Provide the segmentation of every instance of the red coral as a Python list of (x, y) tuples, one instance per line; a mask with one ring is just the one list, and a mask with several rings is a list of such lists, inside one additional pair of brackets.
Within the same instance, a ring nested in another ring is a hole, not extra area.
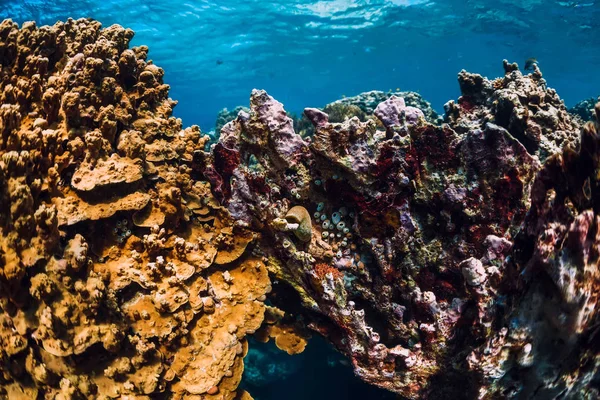
[(519, 176), (516, 168), (511, 170), (500, 179), (496, 184), (496, 189), (494, 193), (494, 203), (499, 223), (501, 224), (503, 228), (509, 225), (514, 214), (519, 211), (519, 203), (524, 190), (523, 183)]
[(413, 137), (419, 160), (426, 160), (432, 165), (438, 168), (450, 168), (458, 166), (460, 160), (456, 153), (455, 133), (449, 128), (442, 128), (431, 125), (426, 125), (415, 130)]
[(461, 96), (458, 100), (458, 102), (463, 111), (467, 112), (471, 112), (475, 107), (475, 105), (467, 98), (469, 97)]
[(331, 273), (334, 279), (341, 278), (345, 275), (342, 272), (328, 264), (323, 263), (319, 263), (315, 265), (314, 270), (318, 278), (323, 279), (324, 279), (327, 274), (327, 273)]
[(263, 194), (271, 194), (271, 189), (263, 176), (255, 175), (249, 175), (248, 178), (248, 184), (252, 192)]
[(227, 181), (237, 167), (240, 163), (241, 159), (239, 152), (235, 150), (229, 149), (224, 146), (219, 142), (215, 147), (213, 152), (214, 156), (214, 166)]
[(398, 149), (386, 142), (382, 147), (378, 158), (376, 162), (376, 166), (373, 171), (373, 174), (379, 178), (383, 178), (389, 176), (396, 171), (402, 166), (403, 162), (399, 156)]
[(237, 168), (241, 161), (240, 155), (238, 151), (227, 148), (220, 143), (218, 143), (213, 150), (214, 160), (214, 169), (209, 177), (213, 186), (216, 182), (219, 185), (214, 190), (216, 194), (220, 195), (221, 199), (229, 197), (231, 192), (230, 179), (233, 175), (233, 171)]

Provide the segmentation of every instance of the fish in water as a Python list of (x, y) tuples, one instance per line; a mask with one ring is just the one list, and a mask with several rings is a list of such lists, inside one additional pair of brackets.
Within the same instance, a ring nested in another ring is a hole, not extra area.
[(524, 70), (526, 71), (530, 71), (534, 69), (534, 65), (537, 65), (538, 62), (536, 58), (528, 58), (525, 62)]
[(223, 60), (219, 59), (217, 61), (216, 59), (216, 63), (217, 65), (221, 65), (223, 64)]

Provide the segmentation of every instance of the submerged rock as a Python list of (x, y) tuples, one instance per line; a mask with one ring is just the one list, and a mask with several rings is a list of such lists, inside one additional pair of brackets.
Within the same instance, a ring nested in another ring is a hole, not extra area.
[[(380, 121), (375, 115), (378, 105), (393, 97), (403, 100), (406, 106), (419, 110), (426, 121), (437, 125), (441, 124), (443, 120), (433, 109), (430, 103), (423, 99), (421, 95), (415, 92), (405, 91), (390, 92), (376, 91), (374, 90), (350, 97), (346, 97), (323, 106), (322, 111), (327, 114), (329, 122), (336, 122), (341, 123), (356, 116), (362, 123), (371, 118), (376, 124)], [(297, 133), (304, 137), (312, 136), (314, 133), (314, 128), (305, 114), (300, 118), (294, 119), (294, 126)]]
[(600, 392), (596, 383), (600, 374), (600, 361), (598, 345), (598, 294), (600, 290), (600, 270), (599, 266), (600, 224), (598, 188), (599, 184), (597, 171), (600, 166), (600, 102), (595, 105), (595, 122), (589, 122), (582, 128), (580, 150), (567, 149), (548, 160), (537, 176), (532, 187), (530, 210), (516, 238), (511, 257), (504, 262), (506, 288), (498, 314), (503, 323), (491, 331), (484, 344), (474, 349), (467, 358), (469, 368), (481, 374), (492, 385), (484, 388), (487, 394), (502, 393), (505, 397), (550, 398), (597, 398)]
[(233, 120), (237, 117), (240, 112), (248, 112), (249, 110), (247, 107), (239, 106), (232, 110), (228, 110), (227, 108), (222, 109), (218, 114), (215, 126), (215, 134), (217, 138), (219, 137), (222, 127), (229, 122)]
[(535, 155), (542, 162), (552, 155), (560, 153), (564, 147), (574, 148), (578, 145), (580, 122), (570, 114), (554, 89), (548, 87), (537, 64), (533, 64), (533, 72), (524, 76), (520, 71), (517, 64), (504, 60), (505, 77), (490, 80), (480, 75), (461, 71), (459, 75), (459, 83), (462, 95), (457, 101), (449, 101), (445, 106), (445, 121), (451, 125), (459, 132), (466, 132), (490, 122), (507, 129), (509, 133), (523, 144), (530, 154)]
[[(384, 92), (375, 90), (362, 93), (358, 95), (344, 98), (336, 101), (327, 105), (324, 111), (328, 113), (338, 105), (356, 106), (367, 115), (373, 115), (377, 106), (393, 96), (399, 98), (403, 99), (407, 106), (416, 108), (422, 111), (426, 120), (431, 123), (435, 124), (439, 124), (442, 120), (432, 107), (430, 103), (425, 100), (419, 93), (408, 91)], [(344, 122), (339, 120), (331, 122)]]
[[(228, 173), (236, 177), (220, 198), (235, 218), (262, 232), (261, 251), (268, 255), (270, 272), (283, 286), (275, 285), (271, 300), (282, 308), (295, 306), (285, 303), (291, 287), (299, 295), (309, 326), (332, 341), (339, 350), (351, 358), (356, 374), (366, 381), (410, 398), (475, 398), (481, 393), (493, 397), (508, 389), (498, 376), (519, 377), (514, 368), (529, 367), (535, 354), (537, 329), (527, 342), (515, 342), (512, 346), (523, 355), (521, 364), (511, 364), (510, 353), (487, 353), (490, 346), (513, 329), (510, 307), (523, 303), (521, 288), (531, 284), (514, 263), (532, 248), (517, 240), (527, 226), (540, 177), (535, 177), (563, 154), (572, 154), (579, 142), (579, 124), (569, 116), (561, 100), (543, 83), (539, 70), (525, 77), (511, 64), (505, 63), (507, 77), (492, 81), (463, 71), (460, 76), (464, 93), (457, 106), (449, 102), (446, 126), (431, 125), (417, 112), (410, 118), (403, 102), (392, 97), (375, 108), (379, 121), (354, 117), (334, 123), (326, 112), (309, 107), (304, 113), (314, 126), (314, 134), (303, 142), (288, 129), (292, 123), (278, 102), (261, 90), (251, 93), (250, 111), (229, 124), (221, 143), (240, 160)], [(313, 216), (311, 242), (297, 240), (291, 231), (279, 227), (289, 209), (303, 207)], [(561, 369), (561, 358), (547, 358), (554, 373), (545, 384), (580, 395), (591, 389), (582, 380), (576, 389)], [(534, 390), (542, 375), (532, 375), (531, 381), (513, 379), (510, 384), (514, 396)], [(577, 345), (579, 350), (587, 349), (590, 359), (585, 382), (595, 375), (596, 351), (590, 346)], [(579, 330), (592, 334), (596, 313)], [(532, 316), (522, 322), (519, 332), (534, 329)], [(577, 314), (595, 307), (571, 304)], [(573, 350), (565, 349), (563, 361), (575, 356)], [(595, 278), (580, 278), (592, 287), (596, 287)], [(547, 296), (543, 287), (535, 286), (537, 296)], [(535, 315), (550, 324), (553, 317)], [(540, 136), (527, 136), (535, 130)]]
[[(237, 164), (233, 172), (236, 178), (223, 201), (233, 215), (252, 228), (262, 230), (261, 250), (270, 256), (270, 271), (297, 290), (309, 312), (323, 315), (311, 322), (312, 327), (332, 340), (338, 349), (352, 358), (356, 373), (365, 380), (409, 397), (418, 397), (431, 388), (428, 382), (436, 375), (454, 373), (448, 369), (464, 352), (465, 341), (476, 342), (494, 316), (483, 314), (472, 322), (472, 331), (462, 332), (463, 340), (455, 343), (446, 340), (457, 332), (463, 314), (480, 301), (484, 310), (492, 303), (491, 295), (484, 301), (464, 283), (460, 264), (470, 257), (482, 258), (487, 250), (484, 241), (490, 235), (513, 237), (526, 213), (531, 183), (541, 164), (505, 129), (491, 123), (470, 132), (458, 133), (448, 126), (442, 127), (429, 124), (418, 112), (401, 125), (397, 116), (405, 114), (403, 102), (393, 97), (378, 106), (376, 113), (386, 130), (379, 131), (372, 120), (362, 122), (356, 117), (341, 123), (331, 123), (324, 112), (307, 108), (306, 114), (316, 127), (312, 139), (303, 146), (290, 132), (290, 145), (283, 145), (279, 131), (290, 124), (279, 103), (261, 91), (253, 91), (250, 114), (231, 123), (226, 141), (239, 160), (255, 159), (258, 165)], [(307, 244), (279, 228), (279, 222), (290, 209), (302, 205), (314, 217), (312, 238)], [(269, 182), (268, 190), (246, 190), (257, 186), (257, 181)]]
[[(415, 92), (405, 91), (390, 92), (377, 91), (373, 91), (365, 92), (358, 95), (341, 99), (325, 105), (322, 109), (328, 116), (330, 122), (342, 122), (353, 117), (357, 117), (360, 121), (364, 122), (368, 119), (372, 119), (376, 121), (375, 115), (375, 111), (378, 105), (393, 97), (400, 98), (404, 101), (406, 106), (420, 110), (426, 120), (434, 124), (441, 124), (443, 120), (433, 109), (430, 103), (423, 99), (421, 95)], [(249, 112), (247, 107), (239, 106), (230, 111), (226, 107), (218, 113), (216, 125), (216, 136), (218, 137), (223, 126), (227, 123), (235, 119), (240, 111)], [(292, 113), (287, 114), (293, 121), (295, 131), (304, 137), (310, 136), (314, 133), (314, 129), (308, 118), (304, 114), (299, 117)]]

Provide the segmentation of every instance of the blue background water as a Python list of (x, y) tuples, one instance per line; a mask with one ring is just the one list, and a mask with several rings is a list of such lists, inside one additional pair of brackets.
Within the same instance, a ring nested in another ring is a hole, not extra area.
[(250, 339), (249, 352), (244, 360), (245, 368), (241, 387), (247, 390), (255, 400), (321, 400), (325, 399), (334, 400), (394, 400), (398, 397), (387, 391), (369, 385), (354, 377), (352, 370), (348, 362), (341, 355), (334, 351), (326, 341), (320, 337), (312, 337), (304, 353), (292, 356), (278, 349), (272, 341), (266, 344)]
[(457, 74), (462, 68), (492, 77), (502, 74), (501, 60), (505, 58), (522, 64), (527, 57), (536, 57), (551, 87), (555, 87), (568, 104), (600, 94), (600, 1), (510, 0), (479, 1), (467, 0), (339, 0), (323, 1), (289, 0), (270, 1), (260, 0), (23, 0), (9, 1), (1, 0), (0, 17), (12, 17), (17, 22), (33, 20), (44, 25), (70, 17), (93, 17), (108, 25), (117, 23), (136, 30), (134, 45), (145, 44), (150, 46), (150, 58), (166, 70), (166, 82), (170, 84), (172, 97), (180, 101), (174, 113), (187, 125), (198, 124), (206, 131), (213, 128), (216, 114), (221, 108), (247, 104), (251, 88), (263, 88), (283, 103), (289, 111), (300, 112), (306, 106), (321, 106), (340, 97), (374, 89), (386, 90), (395, 89), (419, 91), (439, 112), (447, 100), (458, 97)]

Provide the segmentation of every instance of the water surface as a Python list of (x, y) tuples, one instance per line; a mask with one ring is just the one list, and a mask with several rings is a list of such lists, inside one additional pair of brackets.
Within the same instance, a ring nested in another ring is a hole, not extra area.
[(17, 22), (34, 20), (41, 24), (50, 24), (68, 17), (94, 17), (106, 26), (116, 23), (136, 30), (133, 45), (145, 44), (150, 47), (150, 58), (166, 70), (166, 82), (170, 84), (172, 97), (180, 102), (175, 112), (186, 125), (198, 124), (205, 130), (213, 129), (216, 114), (222, 108), (248, 104), (249, 93), (254, 88), (265, 89), (283, 103), (288, 110), (298, 113), (306, 106), (321, 106), (344, 95), (351, 96), (363, 91), (397, 89), (419, 91), (439, 112), (447, 100), (458, 97), (457, 74), (462, 68), (492, 77), (502, 74), (502, 58), (522, 63), (529, 57), (537, 57), (550, 86), (556, 88), (568, 105), (600, 94), (600, 42), (597, 35), (600, 25), (600, 5), (597, 0), (577, 1), (531, 0), (338, 0), (324, 1), (290, 0), (271, 1), (257, 0), (144, 0), (17, 0), (0, 2), (0, 17), (12, 17)]

